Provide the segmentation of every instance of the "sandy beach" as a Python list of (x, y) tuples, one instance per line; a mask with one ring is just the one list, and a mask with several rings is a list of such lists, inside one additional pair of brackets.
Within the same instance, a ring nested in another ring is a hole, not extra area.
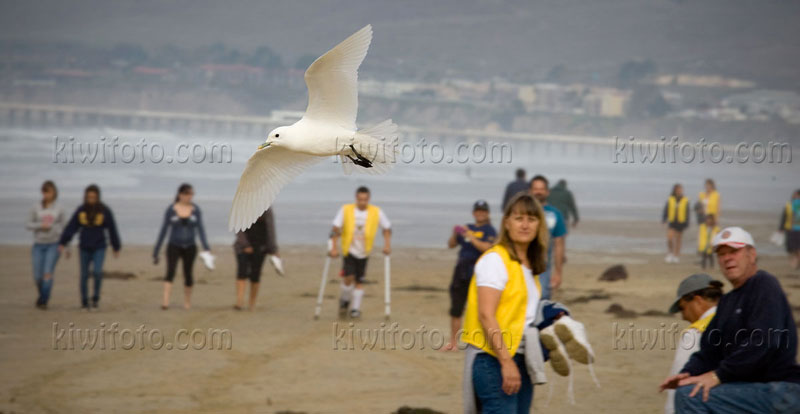
[[(151, 246), (125, 246), (119, 259), (106, 258), (106, 271), (117, 278), (105, 278), (100, 311), (88, 313), (79, 311), (77, 261), (75, 255), (58, 263), (53, 296), (48, 311), (36, 310), (28, 246), (0, 246), (3, 276), (0, 280), (0, 359), (4, 373), (0, 382), (0, 413), (158, 412), (163, 413), (227, 412), (258, 413), (395, 413), (402, 405), (448, 413), (460, 413), (463, 353), (437, 351), (448, 331), (448, 286), (456, 250), (397, 247), (392, 256), (392, 320), (383, 319), (383, 255), (374, 254), (369, 265), (363, 317), (359, 321), (337, 320), (336, 307), (338, 260), (333, 263), (321, 319), (313, 320), (314, 304), (325, 256), (319, 246), (281, 246), (288, 276), (281, 278), (266, 264), (256, 311), (233, 311), (235, 264), (230, 246), (214, 246), (218, 269), (209, 272), (197, 262), (192, 310), (181, 308), (180, 288), (173, 289), (173, 307), (163, 312), (159, 306), (164, 266), (151, 264)], [(587, 327), (597, 358), (595, 369), (602, 388), (596, 388), (585, 365), (575, 365), (575, 406), (567, 404), (567, 380), (549, 370), (550, 385), (535, 387), (534, 412), (589, 412), (652, 413), (661, 411), (665, 398), (656, 388), (667, 373), (673, 356), (670, 329), (682, 329), (687, 324), (665, 313), (680, 278), (699, 270), (691, 251), (694, 231), (687, 233), (682, 264), (664, 265), (662, 256), (637, 253), (602, 253), (568, 250), (564, 286), (556, 294)], [(779, 278), (795, 310), (800, 309), (800, 274), (791, 271), (784, 256), (763, 256), (759, 264)], [(659, 231), (658, 224), (637, 223), (622, 227), (612, 222), (585, 222), (569, 236), (579, 238), (607, 232), (630, 238), (641, 232)], [(624, 263), (630, 277), (625, 281), (603, 282), (596, 280), (606, 267)], [(764, 240), (772, 225), (767, 216), (748, 215), (756, 240)], [(83, 348), (80, 333), (87, 329), (101, 331), (106, 342)], [(613, 303), (640, 314), (630, 319), (605, 312)], [(162, 347), (157, 346), (152, 330), (163, 336)], [(641, 336), (642, 331), (659, 336), (653, 342)], [(127, 334), (110, 334), (113, 324)], [(716, 269), (710, 272), (715, 278), (723, 279)]]

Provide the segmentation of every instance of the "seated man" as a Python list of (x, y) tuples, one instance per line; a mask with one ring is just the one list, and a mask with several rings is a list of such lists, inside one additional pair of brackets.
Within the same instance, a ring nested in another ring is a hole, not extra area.
[(722, 230), (714, 239), (713, 244), (722, 273), (734, 288), (720, 299), (716, 314), (702, 336), (700, 350), (694, 353), (679, 374), (667, 377), (661, 385), (661, 389), (677, 389), (675, 403), (676, 413), (718, 413), (722, 412), (797, 413), (800, 406), (800, 366), (796, 361), (798, 343), (797, 330), (787, 298), (775, 276), (757, 268), (757, 255), (752, 236), (740, 227), (730, 227)]
[[(678, 374), (693, 353), (700, 349), (701, 336), (716, 313), (717, 305), (722, 294), (722, 283), (712, 279), (708, 274), (694, 274), (683, 280), (678, 287), (677, 297), (668, 312), (672, 314), (680, 312), (683, 319), (691, 323), (681, 334), (677, 347), (671, 370), (670, 375)], [(669, 390), (664, 414), (674, 414), (674, 390)]]

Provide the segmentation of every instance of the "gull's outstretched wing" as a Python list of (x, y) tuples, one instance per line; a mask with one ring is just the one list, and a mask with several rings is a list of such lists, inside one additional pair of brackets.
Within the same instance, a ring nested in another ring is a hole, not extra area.
[(358, 106), (357, 95), (357, 72), (358, 68), (366, 56), (372, 37), (372, 25), (368, 25), (346, 39), (313, 62), (304, 75), (309, 94), (309, 101), (304, 118), (333, 123), (345, 128), (355, 131)]
[(247, 229), (269, 208), (281, 189), (304, 170), (323, 158), (295, 152), (279, 147), (272, 146), (257, 151), (248, 161), (240, 179), (229, 216), (229, 229), (236, 232)]

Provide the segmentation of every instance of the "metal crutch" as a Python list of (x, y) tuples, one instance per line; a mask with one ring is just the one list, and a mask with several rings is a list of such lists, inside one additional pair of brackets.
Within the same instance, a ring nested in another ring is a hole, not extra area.
[(390, 256), (386, 254), (384, 262), (385, 288), (385, 317), (387, 320), (390, 319), (391, 308), (390, 303), (391, 305), (390, 295), (391, 285), (390, 262)]
[(332, 240), (328, 239), (328, 250), (326, 253), (326, 258), (323, 271), (319, 290), (318, 294), (314, 317), (315, 320), (318, 319), (321, 312), (322, 302), (323, 302), (325, 286), (327, 282), (327, 278), (331, 260), (330, 251), (332, 248)]

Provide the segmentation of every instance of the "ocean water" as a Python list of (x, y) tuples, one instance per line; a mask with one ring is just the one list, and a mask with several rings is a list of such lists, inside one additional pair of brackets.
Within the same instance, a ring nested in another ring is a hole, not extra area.
[[(480, 155), (466, 163), (432, 163), (429, 151), (424, 162), (417, 155), (412, 162), (399, 162), (387, 176), (358, 175), (344, 176), (340, 165), (331, 159), (323, 160), (285, 187), (274, 204), (279, 244), (324, 244), (338, 206), (352, 200), (356, 186), (367, 185), (372, 191), (372, 202), (382, 207), (393, 224), (393, 243), (398, 246), (444, 246), (453, 225), (471, 221), (471, 203), (481, 198), (491, 203), (493, 223), (498, 224), (500, 199), (516, 168), (525, 168), (530, 176), (543, 173), (552, 181), (566, 179), (577, 200), (582, 220), (647, 221), (658, 222), (664, 203), (674, 183), (683, 182), (686, 194), (694, 201), (706, 177), (714, 178), (723, 197), (723, 209), (776, 212), (776, 224), (780, 208), (798, 185), (798, 163), (771, 164), (709, 163), (614, 163), (612, 146), (549, 143), (509, 140), (511, 162), (479, 162)], [(138, 131), (101, 128), (65, 130), (0, 128), (0, 173), (0, 244), (28, 244), (32, 238), (23, 226), (31, 205), (39, 198), (39, 187), (44, 179), (53, 179), (59, 187), (61, 204), (70, 214), (78, 204), (85, 186), (94, 182), (102, 188), (102, 199), (114, 211), (124, 243), (153, 244), (164, 212), (173, 199), (179, 183), (190, 182), (195, 188), (195, 201), (201, 208), (211, 244), (231, 244), (234, 237), (227, 229), (227, 215), (244, 163), (262, 140), (249, 138), (194, 137), (160, 131)], [(170, 156), (180, 143), (207, 145), (212, 142), (229, 144), (232, 151), (231, 163), (158, 163), (138, 157), (131, 163), (105, 161), (64, 163), (66, 151), (56, 151), (55, 136), (63, 142), (70, 136), (78, 142), (101, 142), (101, 137), (120, 137), (118, 142), (134, 144), (144, 137), (147, 143), (159, 143)], [(584, 250), (662, 252), (664, 236), (660, 233), (633, 239), (610, 235), (589, 235), (570, 237), (570, 248)], [(445, 159), (455, 153), (453, 140), (444, 143)], [(416, 143), (417, 138), (405, 137), (406, 146)], [(429, 146), (437, 138), (426, 137)], [(400, 158), (408, 161), (410, 151)], [(53, 162), (57, 153), (61, 161)]]

